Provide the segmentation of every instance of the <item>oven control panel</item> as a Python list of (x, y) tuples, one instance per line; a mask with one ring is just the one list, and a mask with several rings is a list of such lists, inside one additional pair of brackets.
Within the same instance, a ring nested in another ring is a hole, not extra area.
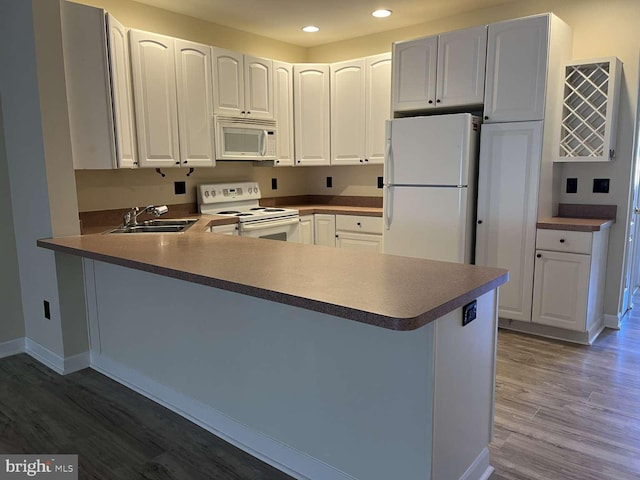
[(240, 182), (236, 183), (212, 184), (204, 184), (198, 185), (197, 189), (198, 205), (207, 205), (231, 202), (252, 201), (258, 201), (261, 197), (259, 187), (257, 182)]

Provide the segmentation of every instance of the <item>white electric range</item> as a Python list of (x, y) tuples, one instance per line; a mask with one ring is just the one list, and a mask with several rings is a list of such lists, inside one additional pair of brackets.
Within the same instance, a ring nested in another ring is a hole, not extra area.
[(220, 215), (238, 218), (237, 231), (240, 236), (298, 242), (299, 215), (298, 210), (275, 207), (265, 207), (258, 205), (261, 195), (257, 182), (238, 182), (234, 183), (202, 184), (197, 187), (198, 203), (200, 213)]

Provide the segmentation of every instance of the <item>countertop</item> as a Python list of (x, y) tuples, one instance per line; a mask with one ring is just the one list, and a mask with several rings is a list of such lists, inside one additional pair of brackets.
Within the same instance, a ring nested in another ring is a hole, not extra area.
[(508, 272), (503, 269), (473, 266), (311, 245), (208, 233), (206, 229), (216, 217), (202, 215), (199, 222), (182, 234), (115, 235), (92, 234), (37, 240), (41, 247), (223, 289), (394, 330), (414, 330), (434, 320), (508, 281)]
[(565, 217), (550, 217), (537, 220), (537, 229), (548, 229), (574, 231), (590, 232), (603, 230), (612, 226), (615, 220), (611, 219), (576, 218)]

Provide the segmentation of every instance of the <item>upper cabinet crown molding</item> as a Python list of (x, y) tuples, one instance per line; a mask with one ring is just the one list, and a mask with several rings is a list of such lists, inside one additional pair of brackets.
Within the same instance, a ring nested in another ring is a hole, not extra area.
[(480, 26), (393, 44), (393, 110), (397, 112), (438, 108), (448, 108), (469, 105), (479, 105), (483, 103), (484, 95), (484, 84), (487, 38), (487, 26)]
[(273, 119), (273, 64), (272, 60), (251, 56), (213, 46), (213, 60), (212, 64), (214, 83), (214, 113), (219, 115), (236, 116), (248, 116), (269, 119)]

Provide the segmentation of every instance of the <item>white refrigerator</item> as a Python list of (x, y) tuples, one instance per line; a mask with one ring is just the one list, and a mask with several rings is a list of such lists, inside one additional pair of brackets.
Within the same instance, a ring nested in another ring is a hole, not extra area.
[(383, 253), (436, 260), (463, 263), (473, 263), (475, 237), (477, 164), (480, 122), (478, 117), (465, 113), (395, 119), (387, 122), (387, 149), (384, 167), (384, 214)]

